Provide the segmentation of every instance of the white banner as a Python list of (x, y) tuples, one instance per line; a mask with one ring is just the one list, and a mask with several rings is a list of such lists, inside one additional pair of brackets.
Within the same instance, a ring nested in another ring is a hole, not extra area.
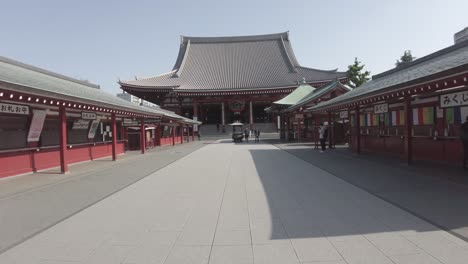
[[(193, 127), (194, 131), (197, 132), (198, 130), (198, 124), (194, 124)], [(197, 116), (193, 116), (193, 120), (196, 121), (198, 121), (198, 117)]]
[(33, 113), (33, 117), (31, 122), (27, 139), (27, 142), (38, 142), (42, 131), (47, 112), (46, 110), (34, 110)]
[(94, 139), (96, 132), (100, 122), (100, 120), (93, 120), (90, 126), (90, 128), (88, 134), (88, 139)]
[(440, 95), (439, 98), (440, 107), (444, 108), (447, 107), (461, 106), (468, 105), (468, 91), (461, 91), (463, 92), (452, 93), (450, 94)]
[(374, 105), (374, 113), (376, 114), (387, 113), (388, 111), (388, 104), (386, 103), (384, 104)]

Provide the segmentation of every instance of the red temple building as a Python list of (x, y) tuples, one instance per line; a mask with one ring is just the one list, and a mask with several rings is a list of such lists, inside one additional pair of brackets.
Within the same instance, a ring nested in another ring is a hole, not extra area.
[(455, 36), (455, 44), (406, 64), (373, 76), (372, 80), (353, 90), (335, 98), (305, 109), (306, 114), (326, 116), (330, 122), (344, 122), (350, 124), (347, 133), (351, 148), (358, 153), (362, 151), (387, 153), (399, 156), (409, 164), (414, 160), (425, 160), (442, 161), (452, 163), (461, 163), (463, 155), (463, 145), (460, 139), (460, 127), (468, 115), (468, 41), (466, 37), (468, 33), (466, 29)]
[(158, 104), (163, 108), (171, 110), (185, 117), (201, 121), (205, 124), (218, 124), (223, 126), (234, 121), (240, 121), (255, 126), (259, 123), (273, 123), (276, 130), (277, 120), (274, 115), (263, 111), (274, 102), (286, 96), (298, 87), (303, 79), (308, 84), (316, 88), (321, 88), (332, 81), (337, 80), (344, 83), (346, 79), (346, 73), (335, 70), (321, 70), (309, 68), (300, 65), (293, 51), (288, 32), (275, 34), (231, 37), (181, 37), (180, 48), (174, 67), (170, 72), (153, 77), (119, 82), (122, 90), (145, 100)]
[(110, 157), (114, 160), (127, 149), (135, 147), (143, 153), (149, 148), (162, 145), (173, 145), (193, 140), (193, 127), (199, 123), (162, 109), (145, 107), (133, 104), (101, 90), (99, 86), (78, 80), (0, 56), (0, 178), (58, 167), (62, 173), (67, 172), (69, 164)]

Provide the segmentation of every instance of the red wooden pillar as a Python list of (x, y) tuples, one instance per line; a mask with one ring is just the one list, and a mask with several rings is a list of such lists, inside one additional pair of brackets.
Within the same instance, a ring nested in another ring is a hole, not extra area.
[(172, 144), (174, 147), (175, 143), (175, 134), (176, 126), (173, 126), (172, 129)]
[(146, 150), (145, 141), (146, 141), (145, 128), (144, 118), (141, 118), (141, 122), (140, 126), (141, 132), (141, 137), (140, 141), (141, 153), (144, 154)]
[(356, 150), (357, 154), (360, 154), (361, 152), (361, 132), (360, 115), (360, 110), (359, 106), (356, 106), (355, 111), (356, 129), (355, 127), (356, 139)]
[(116, 118), (115, 113), (112, 113), (111, 116), (112, 137), (112, 159), (114, 162), (117, 158), (117, 131)]
[(161, 144), (161, 124), (158, 124), (158, 125), (155, 131), (156, 134), (155, 137), (156, 142), (155, 143), (156, 146), (160, 146)]
[(192, 136), (192, 141), (195, 141), (194, 137), (195, 135), (194, 125), (193, 124), (191, 128)]
[(183, 144), (184, 140), (184, 132), (183, 128), (184, 128), (182, 124), (181, 123), (179, 130), (180, 128), (180, 132), (181, 144)]
[(328, 111), (328, 130), (329, 146), (330, 150), (333, 146), (332, 147), (333, 142), (332, 139), (334, 132), (333, 134), (332, 117), (332, 112), (330, 111)]
[(297, 125), (297, 135), (298, 139), (297, 137), (298, 142), (300, 142), (302, 137), (301, 128), (301, 119), (297, 119), (296, 117)]
[(412, 115), (411, 101), (411, 97), (406, 97), (405, 100), (404, 108), (405, 114), (404, 137), (404, 157), (408, 165), (412, 164), (413, 159), (412, 146), (412, 124), (413, 120)]
[(64, 173), (68, 172), (68, 166), (66, 157), (67, 149), (67, 131), (66, 112), (66, 108), (62, 106), (59, 109), (60, 132), (60, 161), (61, 173)]
[[(124, 143), (124, 150), (127, 150), (128, 149), (128, 145), (126, 141), (127, 138), (126, 133), (125, 127), (124, 127), (122, 123), (121, 128), (121, 140), (126, 140), (122, 143)], [(123, 124), (123, 121), (122, 122)]]

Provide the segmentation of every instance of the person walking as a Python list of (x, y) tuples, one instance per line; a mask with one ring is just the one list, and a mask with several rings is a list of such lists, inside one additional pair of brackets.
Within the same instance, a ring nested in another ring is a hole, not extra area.
[(319, 136), (321, 147), (321, 151), (319, 152), (323, 153), (326, 149), (326, 142), (328, 135), (328, 125), (323, 123), (321, 123), (321, 125), (319, 129)]
[(259, 142), (260, 132), (260, 131), (258, 128), (255, 132), (255, 136), (256, 142)]
[(463, 145), (463, 152), (464, 150), (463, 157), (463, 167), (465, 170), (468, 169), (467, 165), (468, 151), (468, 117), (467, 115), (465, 122), (462, 124), (461, 129), (461, 138)]
[(246, 142), (249, 142), (249, 130), (246, 128), (244, 131), (244, 135)]

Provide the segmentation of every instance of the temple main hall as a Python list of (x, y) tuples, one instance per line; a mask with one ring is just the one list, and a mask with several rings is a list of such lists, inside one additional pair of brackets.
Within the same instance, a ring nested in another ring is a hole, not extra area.
[(159, 105), (163, 108), (192, 119), (201, 121), (205, 124), (214, 124), (223, 125), (236, 121), (247, 123), (252, 127), (257, 123), (271, 123), (276, 124), (277, 118), (274, 113), (265, 113), (265, 108), (269, 107), (274, 102), (288, 95), (302, 84), (308, 84), (313, 87), (319, 89), (334, 81), (345, 83), (347, 79), (346, 72), (340, 72), (336, 70), (323, 70), (310, 68), (300, 65), (294, 53), (288, 32), (273, 34), (245, 36), (215, 37), (195, 37), (181, 36), (179, 52), (174, 66), (171, 71), (149, 78), (138, 78), (134, 80), (118, 81), (123, 91)]

